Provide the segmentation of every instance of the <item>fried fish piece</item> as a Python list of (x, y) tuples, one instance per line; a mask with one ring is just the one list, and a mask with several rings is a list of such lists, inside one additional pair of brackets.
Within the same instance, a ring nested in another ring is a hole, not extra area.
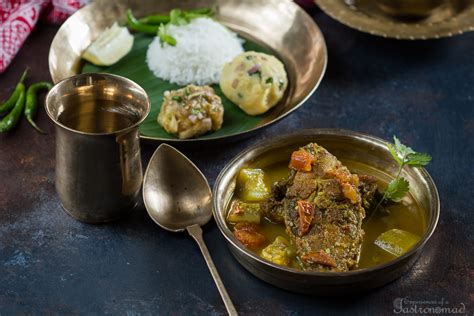
[[(374, 188), (372, 179), (364, 178), (364, 186), (360, 186), (359, 177), (351, 172), (333, 155), (324, 148), (315, 143), (311, 143), (299, 149), (293, 157), (297, 157), (298, 161), (290, 163), (291, 172), (288, 179), (276, 183), (272, 189), (273, 196), (262, 207), (267, 217), (277, 219), (284, 222), (288, 234), (296, 246), (296, 251), (305, 270), (318, 271), (348, 271), (357, 267), (360, 255), (364, 232), (362, 228), (362, 222), (365, 216), (363, 201), (367, 202), (373, 195)], [(366, 188), (364, 197), (360, 193), (361, 188)]]

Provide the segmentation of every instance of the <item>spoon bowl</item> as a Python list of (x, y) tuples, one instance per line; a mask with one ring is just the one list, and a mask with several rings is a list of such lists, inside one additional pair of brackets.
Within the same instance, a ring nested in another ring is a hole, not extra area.
[(236, 310), (224, 286), (203, 239), (201, 226), (207, 223), (212, 218), (212, 192), (204, 175), (187, 157), (173, 147), (166, 144), (161, 144), (152, 156), (145, 173), (143, 187), (143, 199), (148, 213), (154, 222), (166, 230), (173, 232), (180, 232), (187, 230), (197, 243), (199, 247), (225, 305), (229, 315), (237, 315)]
[(182, 232), (189, 226), (196, 224), (201, 226), (207, 223), (212, 217), (212, 194), (208, 183), (205, 177), (197, 167), (184, 155), (172, 147), (166, 144), (161, 144), (153, 155), (148, 166), (144, 177), (143, 192), (143, 198), (149, 215), (155, 223), (166, 230), (174, 232)]

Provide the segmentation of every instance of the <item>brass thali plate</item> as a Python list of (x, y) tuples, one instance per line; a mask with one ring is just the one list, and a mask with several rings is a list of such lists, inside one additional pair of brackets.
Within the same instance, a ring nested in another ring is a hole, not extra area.
[(388, 15), (378, 6), (375, 0), (316, 0), (316, 2), (321, 9), (330, 16), (340, 22), (354, 29), (374, 35), (390, 38), (411, 40), (428, 39), (433, 39), (457, 35), (465, 32), (474, 30), (474, 1), (470, 0), (447, 0), (445, 4), (433, 10), (422, 19), (414, 20), (405, 20)]
[[(224, 133), (220, 131), (193, 139), (178, 139), (171, 135), (155, 136), (147, 136), (141, 128), (141, 138), (152, 141), (164, 141), (172, 143), (211, 141), (247, 134), (276, 122), (295, 110), (305, 102), (317, 88), (325, 73), (327, 62), (327, 50), (324, 38), (319, 28), (308, 14), (292, 1), (288, 0), (212, 0), (151, 1), (141, 0), (137, 1), (119, 0), (115, 1), (103, 0), (96, 0), (76, 12), (61, 26), (52, 43), (49, 55), (49, 67), (52, 78), (55, 83), (63, 79), (81, 72), (84, 64), (81, 58), (82, 53), (100, 33), (115, 22), (124, 24), (126, 19), (126, 10), (130, 8), (137, 17), (158, 13), (168, 12), (174, 8), (188, 9), (208, 7), (214, 7), (216, 11), (215, 18), (247, 40), (260, 44), (275, 54), (285, 65), (289, 80), (289, 86), (284, 97), (277, 106), (261, 116), (250, 126), (249, 121), (256, 118), (248, 116), (248, 122), (244, 119), (245, 127), (236, 124), (234, 117), (229, 122), (237, 126)], [(147, 91), (152, 101), (152, 110), (148, 120), (143, 124), (151, 124), (151, 117), (155, 122), (159, 104), (154, 103), (151, 94), (157, 91), (146, 86), (150, 83), (135, 81)], [(225, 116), (222, 130), (225, 128), (226, 120)]]

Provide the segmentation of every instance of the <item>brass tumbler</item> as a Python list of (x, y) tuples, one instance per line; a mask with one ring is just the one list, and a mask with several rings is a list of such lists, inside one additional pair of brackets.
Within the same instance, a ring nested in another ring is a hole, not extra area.
[(145, 91), (137, 84), (128, 79), (119, 76), (107, 74), (81, 74), (63, 80), (54, 86), (48, 94), (45, 105), (47, 113), (56, 125), (56, 172), (55, 179), (56, 189), (63, 207), (68, 214), (81, 221), (92, 223), (99, 223), (115, 220), (130, 212), (138, 204), (142, 178), (142, 170), (138, 126), (146, 117), (150, 110), (150, 101)]

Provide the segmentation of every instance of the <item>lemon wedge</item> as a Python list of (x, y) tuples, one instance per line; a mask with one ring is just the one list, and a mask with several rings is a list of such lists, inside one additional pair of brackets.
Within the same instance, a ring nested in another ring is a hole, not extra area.
[(98, 66), (109, 66), (117, 62), (129, 52), (133, 45), (134, 39), (126, 27), (121, 27), (115, 22), (112, 26), (99, 35), (99, 37), (87, 48), (82, 57), (86, 60)]

